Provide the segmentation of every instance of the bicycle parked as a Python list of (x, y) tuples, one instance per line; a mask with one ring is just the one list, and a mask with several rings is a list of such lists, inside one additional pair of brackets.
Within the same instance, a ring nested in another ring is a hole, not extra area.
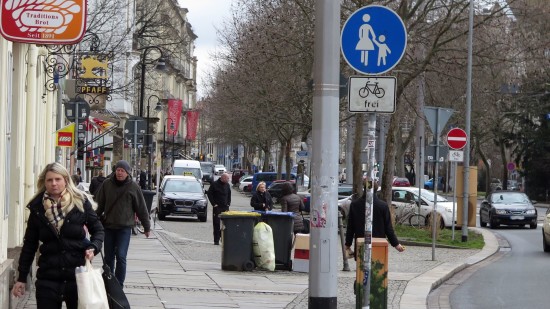
[(403, 224), (407, 223), (412, 226), (419, 228), (427, 226), (427, 221), (424, 215), (420, 214), (420, 209), (416, 202), (412, 202), (401, 208), (396, 215), (396, 224)]

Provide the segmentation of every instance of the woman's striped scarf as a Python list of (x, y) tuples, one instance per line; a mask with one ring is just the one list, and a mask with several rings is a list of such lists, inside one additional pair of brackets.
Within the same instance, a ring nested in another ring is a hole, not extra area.
[(69, 195), (65, 189), (61, 194), (60, 200), (56, 201), (46, 192), (44, 193), (43, 200), (43, 206), (45, 210), (45, 214), (48, 220), (56, 229), (59, 234), (65, 218), (67, 214), (71, 211), (74, 206)]

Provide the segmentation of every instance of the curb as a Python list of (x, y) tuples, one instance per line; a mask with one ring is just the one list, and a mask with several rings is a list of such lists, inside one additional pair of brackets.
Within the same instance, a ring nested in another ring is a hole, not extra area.
[(423, 309), (427, 308), (427, 299), (430, 292), (438, 287), (454, 275), (464, 269), (480, 262), (498, 252), (499, 246), (498, 240), (494, 234), (488, 230), (475, 227), (469, 228), (483, 235), (485, 243), (485, 245), (481, 251), (461, 262), (455, 263), (444, 263), (424, 273), (409, 281), (401, 298), (400, 304), (400, 308), (415, 309)]

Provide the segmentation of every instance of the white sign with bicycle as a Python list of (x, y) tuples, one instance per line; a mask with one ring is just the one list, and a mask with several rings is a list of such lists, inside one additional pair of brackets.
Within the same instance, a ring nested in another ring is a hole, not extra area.
[(349, 101), (349, 112), (382, 113), (394, 113), (396, 104), (396, 77), (375, 77), (349, 76), (349, 91), (348, 95)]

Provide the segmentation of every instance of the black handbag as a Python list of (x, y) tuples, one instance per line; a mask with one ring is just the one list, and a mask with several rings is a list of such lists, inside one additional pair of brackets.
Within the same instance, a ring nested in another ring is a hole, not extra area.
[(105, 262), (102, 252), (100, 252), (103, 262), (103, 271), (102, 276), (104, 283), (110, 309), (131, 309), (130, 305), (121, 285), (118, 281), (108, 265)]
[(302, 211), (301, 214), (303, 222), (303, 229), (301, 233), (305, 234), (309, 234), (310, 232), (310, 220), (305, 218), (304, 217)]

